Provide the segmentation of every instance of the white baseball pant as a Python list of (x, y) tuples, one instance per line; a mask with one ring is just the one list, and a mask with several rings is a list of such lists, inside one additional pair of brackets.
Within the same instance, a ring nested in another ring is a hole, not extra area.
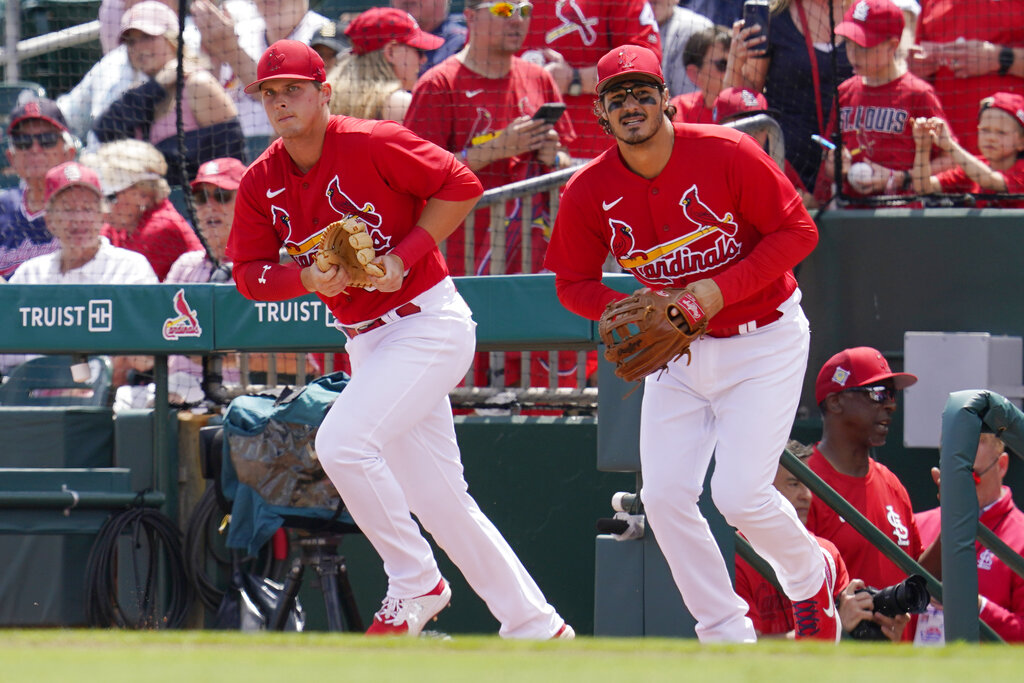
[(411, 512), (452, 560), (501, 624), (501, 637), (549, 639), (564, 624), (509, 545), (467, 492), (448, 394), (462, 380), (471, 363), (475, 347), (475, 321), (451, 279), (447, 278), (412, 300), (423, 310), (352, 338), (347, 345), (352, 365), (352, 378), (326, 416), (316, 437), (316, 450), (322, 466), (338, 490), (354, 520), (382, 558), (389, 581), (388, 596), (406, 598), (423, 595), (435, 587), (441, 575), (430, 548), (412, 517)]
[(787, 595), (794, 600), (809, 599), (821, 588), (825, 573), (820, 548), (798, 518), (793, 507), (772, 485), (797, 409), (809, 348), (809, 324), (799, 304), (800, 290), (780, 306), (783, 316), (777, 321), (752, 332), (727, 338), (704, 337), (692, 346), (692, 362), (681, 359), (646, 379), (641, 416), (640, 454), (643, 477), (642, 497), (648, 519), (686, 606), (697, 621), (696, 633), (701, 641), (753, 642), (756, 638), (745, 601), (735, 593), (721, 552), (697, 505), (712, 454), (716, 463), (711, 482), (712, 500), (728, 522), (740, 530), (759, 554), (769, 561)]

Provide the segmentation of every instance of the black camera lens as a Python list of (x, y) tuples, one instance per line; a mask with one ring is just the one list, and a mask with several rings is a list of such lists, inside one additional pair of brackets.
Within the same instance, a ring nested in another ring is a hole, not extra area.
[[(882, 589), (867, 587), (862, 591), (870, 593), (873, 600), (873, 611), (891, 617), (906, 613), (922, 613), (926, 611), (930, 599), (925, 579), (919, 575), (911, 575), (899, 583)], [(850, 633), (852, 638), (860, 640), (887, 640), (878, 623), (862, 619)]]

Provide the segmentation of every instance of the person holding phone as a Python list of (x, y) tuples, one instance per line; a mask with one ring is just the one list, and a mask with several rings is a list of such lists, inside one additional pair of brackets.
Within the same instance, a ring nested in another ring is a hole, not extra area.
[[(571, 160), (564, 147), (575, 139), (575, 132), (555, 81), (543, 68), (516, 57), (529, 30), (532, 7), (528, 2), (469, 3), (464, 13), (470, 31), (468, 44), (459, 52), (428, 71), (418, 80), (404, 124), (418, 135), (450, 151), (475, 173), (486, 190), (568, 166)], [(496, 272), (490, 242), (491, 208), (485, 207), (475, 210), (473, 233), (474, 253), (467, 255), (465, 225), (460, 226), (447, 243), (446, 258), (452, 274), (487, 274)], [(546, 193), (533, 196), (529, 235), (532, 259), (528, 272), (540, 272), (551, 229)], [(503, 273), (522, 273), (522, 201), (517, 199), (505, 203), (506, 242)], [(559, 354), (560, 385), (575, 386), (576, 354), (568, 352)], [(519, 385), (522, 371), (519, 354), (505, 355), (505, 386)], [(534, 354), (531, 363), (531, 385), (548, 386), (548, 372), (543, 354)], [(479, 353), (476, 360), (476, 385), (489, 384), (489, 354)]]
[[(564, 106), (557, 84), (543, 68), (516, 57), (529, 30), (532, 7), (529, 2), (488, 2), (468, 4), (464, 14), (471, 33), (466, 47), (427, 72), (417, 82), (404, 124), (418, 135), (450, 151), (476, 174), (486, 190), (569, 165), (569, 155), (562, 149), (576, 137), (568, 115), (541, 119), (533, 118), (546, 102)], [(470, 266), (466, 262), (461, 229), (448, 241), (447, 260), (453, 274), (480, 274), (488, 272), (490, 209), (482, 208), (475, 212), (474, 241), (477, 251)], [(509, 272), (516, 272), (519, 259), (508, 258)], [(539, 264), (546, 241), (533, 251)], [(507, 245), (510, 254), (518, 254), (519, 245), (510, 241)], [(517, 215), (516, 206), (509, 206), (507, 216)]]

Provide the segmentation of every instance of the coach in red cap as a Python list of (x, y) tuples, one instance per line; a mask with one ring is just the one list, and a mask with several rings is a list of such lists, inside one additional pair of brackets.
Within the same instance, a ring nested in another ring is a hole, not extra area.
[(544, 265), (555, 273), (558, 296), (568, 309), (590, 320), (600, 320), (610, 304), (626, 296), (602, 283), (603, 267), (609, 255), (643, 287), (665, 292), (693, 317), (691, 330), (708, 321), (708, 333), (690, 346), (692, 358), (678, 357), (645, 379), (640, 432), (640, 451), (645, 509), (684, 602), (697, 621), (696, 633), (702, 641), (750, 642), (757, 638), (744, 601), (736, 594), (723, 558), (697, 505), (712, 454), (716, 462), (711, 491), (716, 506), (772, 565), (796, 612), (797, 637), (837, 641), (838, 629), (833, 594), (835, 568), (772, 484), (795, 415), (808, 355), (809, 331), (792, 270), (817, 244), (817, 230), (794, 188), (752, 137), (726, 127), (674, 123), (657, 53), (643, 47), (623, 44), (599, 58), (595, 115), (616, 144), (576, 173), (566, 184)]
[[(279, 137), (248, 169), (240, 182), (228, 247), (237, 289), (249, 299), (276, 302), (315, 293), (332, 315), (352, 364), (351, 380), (321, 423), (315, 443), (317, 456), (358, 526), (383, 559), (389, 587), (368, 634), (415, 636), (450, 603), (452, 592), (412, 514), (427, 528), (501, 624), (501, 636), (540, 639), (573, 636), (573, 631), (547, 601), (511, 548), (470, 495), (463, 474), (448, 395), (469, 370), (475, 349), (475, 322), (449, 274), (438, 246), (464, 220), (483, 192), (478, 178), (453, 155), (394, 122), (329, 115), (330, 83), (326, 83), (322, 60), (310, 47), (294, 41), (277, 41), (259, 59), (257, 77), (247, 90), (258, 92), (270, 124)], [(316, 257), (326, 228), (342, 220), (373, 244), (376, 275), (367, 270), (370, 286), (355, 286), (348, 272), (334, 265), (321, 270)], [(279, 255), (282, 246), (292, 261), (282, 265)]]
[[(872, 347), (856, 347), (843, 350), (830, 358), (819, 371), (814, 392), (823, 418), (822, 438), (807, 461), (807, 465), (912, 558), (919, 558), (923, 550), (913, 514), (909, 495), (895, 474), (871, 457), (872, 449), (883, 446), (887, 441), (899, 391), (914, 384), (918, 378), (910, 373), (894, 372), (880, 352)], [(906, 573), (866, 540), (823, 501), (815, 497), (808, 514), (807, 526), (813, 533), (834, 542), (847, 563), (849, 575), (877, 588), (888, 587), (906, 578)], [(875, 612), (873, 620), (881, 626), (883, 634), (893, 641), (901, 638), (908, 619), (905, 614), (892, 618)]]

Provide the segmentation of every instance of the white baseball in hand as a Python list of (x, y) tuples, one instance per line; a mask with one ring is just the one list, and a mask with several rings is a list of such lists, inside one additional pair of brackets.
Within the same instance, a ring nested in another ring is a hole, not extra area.
[(873, 170), (870, 164), (863, 162), (852, 163), (847, 174), (848, 179), (851, 184), (858, 192), (865, 193), (870, 192), (872, 188)]

